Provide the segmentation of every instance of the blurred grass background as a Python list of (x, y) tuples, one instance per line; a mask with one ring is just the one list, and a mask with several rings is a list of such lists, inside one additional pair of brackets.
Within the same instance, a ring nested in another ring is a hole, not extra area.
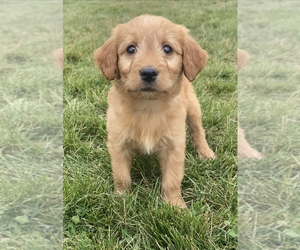
[(0, 249), (58, 249), (62, 243), (62, 88), (62, 73), (54, 64), (52, 51), (62, 46), (62, 1), (15, 1), (1, 3), (0, 13), (1, 17), (0, 38), (0, 168)]
[(240, 1), (238, 9), (238, 24), (239, 48), (247, 50), (251, 57), (248, 65), (239, 72), (238, 86), (239, 117), (241, 126), (245, 129), (246, 135), (251, 145), (264, 154), (264, 158), (259, 161), (248, 160), (239, 162), (239, 235), (239, 249), (299, 249), (300, 243), (300, 222), (299, 218), (300, 190), (300, 108), (300, 66), (299, 62), (300, 54), (300, 34), (298, 26), (300, 19), (298, 12), (300, 5), (298, 1), (261, 1), (254, 4), (249, 1)]

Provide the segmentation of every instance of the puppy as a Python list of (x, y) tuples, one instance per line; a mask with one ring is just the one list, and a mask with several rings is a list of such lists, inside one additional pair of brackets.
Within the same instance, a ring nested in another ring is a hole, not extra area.
[(185, 126), (186, 120), (189, 127), (189, 131), (194, 145), (200, 158), (215, 158), (215, 155), (208, 145), (205, 138), (205, 132), (202, 126), (200, 106), (192, 87), (192, 82), (205, 65), (208, 58), (207, 54), (188, 33), (187, 29), (183, 26), (177, 25), (162, 17), (146, 15), (140, 15), (127, 23), (118, 25), (113, 31), (111, 37), (94, 53), (96, 64), (107, 80), (115, 80), (108, 94), (107, 126), (108, 134), (108, 149), (110, 153), (115, 187), (115, 193), (120, 194), (130, 190), (131, 182), (130, 170), (133, 157), (135, 152), (158, 155), (162, 173), (162, 182), (161, 191), (163, 199), (171, 204), (182, 208), (187, 206), (181, 196), (181, 182), (184, 176), (185, 142), (186, 135)]
[[(262, 154), (257, 151), (250, 146), (245, 137), (244, 131), (238, 124), (238, 157), (241, 158), (249, 158), (260, 159), (262, 158)], [(238, 49), (238, 70), (245, 66), (250, 57), (248, 53), (246, 51)]]

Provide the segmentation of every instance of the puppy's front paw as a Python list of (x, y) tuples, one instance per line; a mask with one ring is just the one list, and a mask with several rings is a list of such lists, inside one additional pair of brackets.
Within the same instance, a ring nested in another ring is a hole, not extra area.
[(202, 159), (215, 159), (216, 157), (215, 153), (209, 148), (205, 149), (207, 150), (199, 150), (197, 151), (198, 155), (199, 158)]
[(130, 192), (130, 185), (127, 184), (126, 186), (124, 183), (116, 183), (114, 189), (114, 194), (117, 195), (123, 195)]
[(114, 194), (118, 196), (121, 196), (129, 192), (126, 190), (116, 189), (115, 187), (114, 192)]
[(182, 209), (183, 209), (187, 208), (186, 204), (182, 198), (180, 198), (182, 197), (178, 195), (178, 196), (170, 198), (166, 198), (165, 196), (164, 200), (165, 202), (169, 202), (172, 206)]

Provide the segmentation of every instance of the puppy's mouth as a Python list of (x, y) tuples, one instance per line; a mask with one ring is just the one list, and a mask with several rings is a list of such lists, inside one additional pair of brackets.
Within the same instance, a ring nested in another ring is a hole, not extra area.
[(146, 87), (139, 89), (143, 92), (153, 92), (157, 91), (157, 89), (152, 87)]
[(138, 90), (142, 92), (154, 92), (158, 91), (157, 87), (157, 83), (153, 81), (154, 82), (141, 82), (140, 86), (139, 86)]

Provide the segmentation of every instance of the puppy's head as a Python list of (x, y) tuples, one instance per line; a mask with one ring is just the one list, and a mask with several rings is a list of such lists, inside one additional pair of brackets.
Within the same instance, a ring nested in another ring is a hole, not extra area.
[(133, 19), (127, 23), (118, 25), (113, 31), (112, 35), (104, 44), (104, 45), (95, 51), (95, 59), (98, 67), (106, 79), (110, 80), (115, 79), (115, 85), (119, 90), (127, 92), (136, 98), (151, 99), (156, 99), (164, 95), (175, 95), (180, 91), (183, 74), (192, 82), (198, 73), (202, 70), (205, 65), (208, 58), (207, 54), (196, 42), (193, 38), (188, 35), (188, 30), (183, 26), (177, 25), (162, 17), (146, 15), (143, 15)]

